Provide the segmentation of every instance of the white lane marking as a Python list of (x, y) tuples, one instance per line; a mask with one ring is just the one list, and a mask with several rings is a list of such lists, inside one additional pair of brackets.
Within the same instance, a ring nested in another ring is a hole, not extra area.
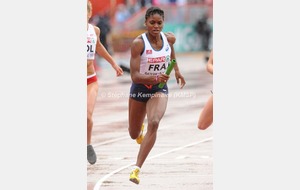
[[(97, 147), (103, 145), (104, 145), (116, 142), (122, 140), (124, 140), (130, 138), (129, 135), (129, 134), (125, 136), (123, 135), (120, 137), (113, 139), (105, 141), (98, 143), (96, 143), (92, 146)], [(157, 130), (159, 131), (167, 129), (172, 127), (172, 125), (166, 125), (161, 127)], [(145, 128), (144, 133), (145, 135), (147, 131), (147, 130)], [(177, 125), (180, 126), (182, 125)]]
[(110, 159), (113, 160), (122, 160), (126, 158), (122, 157), (124, 158), (120, 157), (114, 157)]
[(213, 157), (210, 156), (200, 156), (201, 159), (209, 159)]
[(185, 155), (181, 155), (183, 156), (179, 156), (174, 159), (184, 159), (188, 157)]
[(122, 140), (130, 138), (131, 137), (127, 137), (130, 135), (125, 135), (127, 136), (124, 136), (117, 138), (109, 140), (99, 143), (95, 143), (94, 146), (95, 147), (96, 147), (107, 144), (116, 142)]
[[(165, 155), (182, 149), (196, 145), (202, 143), (209, 141), (210, 141), (214, 138), (213, 137), (209, 137), (209, 138), (186, 145), (176, 148), (170, 150), (153, 156), (146, 159), (146, 161), (149, 160)], [(108, 178), (117, 173), (129, 167), (134, 165), (136, 163), (134, 162), (133, 162), (115, 170), (104, 176), (96, 183), (93, 190), (99, 190), (103, 182), (107, 180)]]
[(169, 153), (177, 151), (185, 148), (199, 144), (205, 142), (209, 141), (213, 139), (213, 137), (209, 137), (211, 138), (204, 139), (204, 140), (193, 143), (187, 145), (172, 149), (166, 152), (159, 154), (156, 155), (151, 157), (148, 159), (146, 160), (150, 160), (154, 158), (162, 156), (166, 154), (170, 154)]
[(101, 178), (96, 184), (97, 185), (95, 185), (93, 190), (99, 190), (103, 182), (109, 178), (111, 176), (131, 166), (135, 164), (135, 162), (132, 163), (127, 165), (126, 165), (120, 168), (115, 170)]

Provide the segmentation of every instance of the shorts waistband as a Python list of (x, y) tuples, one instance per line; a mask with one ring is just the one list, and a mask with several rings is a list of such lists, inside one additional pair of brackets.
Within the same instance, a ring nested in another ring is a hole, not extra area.
[(87, 79), (91, 78), (97, 75), (96, 74), (95, 72), (94, 74), (87, 76)]

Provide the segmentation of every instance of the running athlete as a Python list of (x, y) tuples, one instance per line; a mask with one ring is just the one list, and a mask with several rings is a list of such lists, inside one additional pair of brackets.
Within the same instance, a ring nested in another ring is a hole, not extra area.
[(91, 144), (91, 137), (93, 125), (93, 121), (92, 119), (94, 108), (96, 101), (98, 93), (98, 85), (97, 78), (94, 66), (95, 53), (99, 54), (109, 62), (116, 72), (117, 77), (123, 75), (123, 70), (119, 67), (101, 43), (99, 39), (100, 34), (100, 30), (99, 28), (88, 23), (91, 17), (92, 13), (92, 6), (89, 0), (87, 3), (87, 159), (90, 164), (95, 164), (97, 159), (96, 154), (92, 145)]
[[(167, 84), (165, 84), (163, 88), (159, 88), (158, 84), (162, 82), (165, 83), (169, 80), (169, 75), (164, 74), (171, 59), (176, 59), (173, 45), (176, 39), (173, 33), (163, 33), (162, 31), (164, 23), (164, 11), (157, 7), (151, 7), (146, 11), (145, 18), (145, 24), (147, 31), (135, 39), (132, 44), (131, 49), (130, 67), (132, 83), (130, 91), (129, 104), (129, 134), (132, 139), (136, 139), (138, 144), (141, 144), (137, 158), (136, 164), (133, 168), (130, 174), (130, 180), (138, 185), (140, 181), (139, 176), (140, 170), (144, 162), (155, 143), (159, 124), (166, 110), (168, 98), (168, 89)], [(185, 80), (180, 72), (177, 63), (174, 67), (176, 80), (182, 89), (185, 84)], [(146, 116), (148, 121), (147, 132), (143, 137), (143, 122)]]
[[(200, 114), (198, 122), (198, 127), (200, 130), (204, 130), (206, 129), (212, 124), (213, 120), (213, 95), (212, 93)], [(207, 65), (207, 71), (211, 74), (213, 75), (213, 49), (210, 54), (209, 59)]]

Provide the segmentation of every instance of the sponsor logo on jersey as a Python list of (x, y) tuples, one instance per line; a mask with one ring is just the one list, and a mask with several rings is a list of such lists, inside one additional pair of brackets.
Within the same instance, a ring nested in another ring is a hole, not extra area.
[(147, 54), (152, 54), (152, 50), (146, 50), (146, 54), (149, 55)]
[(161, 63), (166, 61), (166, 56), (161, 56), (163, 57), (148, 58), (147, 62), (148, 60), (148, 63)]
[(87, 43), (95, 43), (95, 38), (87, 37)]

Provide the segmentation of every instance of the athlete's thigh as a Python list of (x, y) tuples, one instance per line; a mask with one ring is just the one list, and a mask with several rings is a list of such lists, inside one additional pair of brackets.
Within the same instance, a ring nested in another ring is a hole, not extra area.
[(143, 102), (135, 100), (131, 98), (129, 98), (129, 110), (128, 115), (129, 113), (129, 127), (132, 129), (136, 129), (139, 131), (144, 121), (144, 120), (146, 113), (146, 102)]
[(156, 120), (160, 121), (164, 114), (166, 110), (168, 100), (168, 96), (165, 94), (160, 92), (156, 92), (154, 96), (149, 99), (147, 103), (147, 109), (146, 107), (147, 112), (147, 116), (148, 120)]

